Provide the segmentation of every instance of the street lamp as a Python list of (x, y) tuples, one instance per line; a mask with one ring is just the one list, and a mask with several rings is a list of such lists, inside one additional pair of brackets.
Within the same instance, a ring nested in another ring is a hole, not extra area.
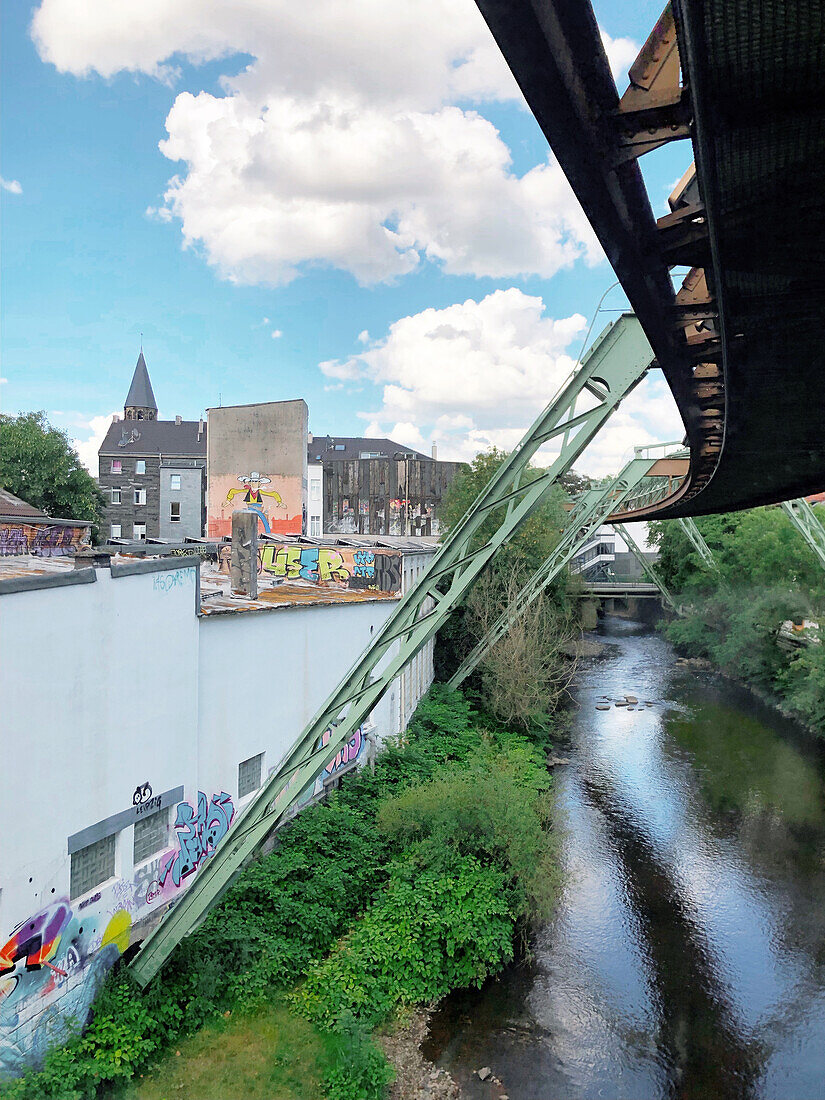
[(404, 513), (404, 518), (403, 535), (407, 537), (408, 531), (408, 518), (409, 500), (408, 463), (410, 459), (415, 459), (416, 455), (414, 452), (399, 452), (394, 453), (393, 458), (397, 461), (404, 461), (404, 470), (405, 474), (404, 481), (404, 497), (403, 501)]

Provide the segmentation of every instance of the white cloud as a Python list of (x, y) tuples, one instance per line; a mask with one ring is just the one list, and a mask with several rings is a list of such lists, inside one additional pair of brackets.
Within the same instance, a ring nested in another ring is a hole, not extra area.
[[(383, 436), (427, 452), (433, 440), (437, 442), (441, 459), (468, 460), (493, 445), (509, 451), (567, 378), (576, 364), (567, 350), (575, 341), (575, 351), (586, 322), (580, 314), (558, 320), (547, 317), (542, 299), (512, 288), (495, 292), (478, 301), (472, 299), (438, 310), (431, 308), (392, 323), (386, 337), (349, 358), (320, 363), (321, 371), (344, 387), (374, 386), (378, 407), (358, 414), (367, 422), (364, 434)], [(634, 446), (680, 438), (684, 430), (665, 381), (653, 374), (630, 396), (585, 453), (578, 466), (594, 476), (618, 471)], [(551, 462), (556, 451), (549, 445), (537, 457), (539, 465)]]
[(276, 329), (271, 332), (271, 337), (274, 339), (278, 339), (282, 337), (283, 333), (281, 329)]
[[(550, 158), (519, 177), (512, 168), (509, 150), (492, 124), (467, 105), (493, 100), (522, 102), (521, 95), (473, 0), (316, 0), (307, 8), (285, 0), (248, 0), (231, 6), (217, 0), (85, 0), (43, 0), (33, 19), (32, 33), (41, 57), (66, 73), (111, 75), (126, 70), (170, 80), (175, 56), (199, 62), (241, 52), (254, 58), (239, 75), (223, 78), (221, 93), (178, 94), (166, 121), (168, 138), (159, 144), (164, 155), (183, 166), (169, 184), (157, 216), (179, 219), (185, 245), (198, 245), (223, 276), (237, 282), (284, 283), (308, 266), (323, 264), (346, 270), (364, 284), (396, 278), (429, 259), (449, 273), (508, 278), (533, 272), (547, 277), (580, 259), (597, 263), (602, 253), (558, 166)], [(604, 38), (612, 62), (622, 63), (636, 52), (631, 42)]]
[(83, 464), (94, 477), (98, 477), (98, 451), (112, 422), (113, 416), (123, 414), (115, 412), (93, 417), (79, 424), (79, 436), (71, 441)]
[(15, 180), (7, 180), (0, 176), (0, 188), (14, 194), (22, 194), (22, 187), (19, 181)]

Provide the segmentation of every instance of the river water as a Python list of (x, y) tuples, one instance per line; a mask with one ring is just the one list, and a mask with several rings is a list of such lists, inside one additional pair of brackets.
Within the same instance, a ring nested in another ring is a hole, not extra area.
[[(609, 616), (597, 631), (606, 648), (579, 670), (569, 767), (556, 769), (559, 825), (564, 831), (565, 882), (554, 920), (537, 934), (530, 963), (515, 964), (481, 990), (453, 995), (436, 1013), (423, 1051), (459, 1081), (468, 1097), (544, 1100), (681, 1098), (685, 1100), (741, 1098), (825, 1099), (825, 767), (794, 725), (735, 686), (677, 663), (672, 648), (650, 627)], [(595, 709), (603, 695), (615, 700), (626, 694), (654, 703), (651, 707)], [(481, 1082), (472, 1071), (488, 1065), (501, 1083)]]

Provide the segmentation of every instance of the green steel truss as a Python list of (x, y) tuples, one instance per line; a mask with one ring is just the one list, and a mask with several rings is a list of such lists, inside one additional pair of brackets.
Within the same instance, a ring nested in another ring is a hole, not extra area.
[(614, 522), (612, 525), (639, 562), (644, 572), (658, 588), (665, 603), (674, 611), (678, 611), (678, 607), (672, 595), (664, 583), (655, 567), (647, 558), (641, 548), (622, 523)]
[(719, 572), (719, 567), (710, 548), (701, 534), (694, 520), (689, 518), (679, 518), (677, 521), (707, 568), (717, 573)]
[[(627, 313), (611, 324), (592, 345), (581, 365), (519, 443), (444, 542), (417, 583), (400, 599), (389, 618), (236, 821), (235, 825), (184, 894), (145, 940), (129, 967), (138, 984), (147, 985), (183, 937), (194, 930), (246, 860), (281, 821), (291, 804), (365, 719), (406, 664), (439, 629), (466, 594), (477, 576), (534, 510), (557, 479), (573, 464), (625, 397), (644, 376), (654, 357), (637, 318)], [(536, 478), (523, 479), (529, 463), (540, 447), (550, 441), (559, 447), (559, 457)], [(494, 531), (480, 546), (474, 545), (481, 528), (492, 515), (498, 521)], [(320, 748), (325, 731), (331, 730), (330, 740)]]
[(513, 604), (505, 609), (489, 630), (465, 659), (449, 681), (450, 686), (457, 688), (476, 667), (490, 649), (504, 636), (532, 602), (538, 597), (590, 539), (611, 513), (617, 510), (636, 490), (656, 460), (641, 458), (635, 458), (628, 463), (617, 477), (600, 487), (587, 490), (578, 497), (559, 541), (550, 554), (519, 591)]
[(825, 530), (810, 504), (803, 497), (795, 500), (782, 502), (782, 506), (786, 513), (818, 558), (822, 566), (825, 567)]

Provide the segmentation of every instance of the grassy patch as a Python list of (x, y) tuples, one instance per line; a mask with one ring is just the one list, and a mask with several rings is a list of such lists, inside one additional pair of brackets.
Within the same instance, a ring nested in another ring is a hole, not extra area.
[(320, 1034), (308, 1021), (292, 1013), (283, 1003), (276, 1001), (250, 1013), (236, 1013), (208, 1024), (194, 1034), (181, 1040), (147, 1075), (136, 1078), (126, 1092), (109, 1094), (121, 1100), (201, 1100), (212, 1097), (227, 1100), (317, 1100), (322, 1091), (322, 1081), (335, 1062), (335, 1051), (329, 1036)]

